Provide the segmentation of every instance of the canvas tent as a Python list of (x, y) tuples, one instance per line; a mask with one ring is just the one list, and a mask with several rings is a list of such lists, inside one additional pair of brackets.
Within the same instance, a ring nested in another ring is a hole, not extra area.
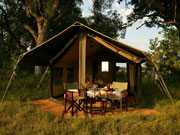
[[(64, 82), (78, 82), (80, 87), (85, 84), (85, 80), (88, 76), (89, 80), (96, 81), (103, 85), (106, 83), (112, 83), (116, 78), (116, 63), (126, 63), (127, 73), (128, 90), (129, 94), (135, 95), (139, 95), (141, 92), (141, 82), (142, 78), (141, 73), (141, 63), (145, 62), (147, 58), (144, 52), (122, 43), (109, 37), (86, 26), (78, 22), (77, 22), (72, 25), (52, 38), (40, 45), (21, 55), (17, 65), (47, 66), (49, 66), (51, 70), (51, 96), (54, 97), (60, 96), (64, 94), (63, 85)], [(107, 61), (109, 70), (105, 72), (101, 71), (101, 61)]]
[[(63, 83), (66, 82), (78, 82), (80, 88), (84, 85), (86, 76), (87, 78), (102, 85), (102, 84), (111, 83), (116, 80), (116, 73), (117, 69), (116, 64), (117, 62), (122, 63), (126, 63), (126, 70), (127, 76), (126, 80), (128, 83), (128, 91), (129, 95), (134, 95), (138, 100), (141, 95), (142, 76), (141, 71), (142, 71), (141, 64), (144, 62), (148, 62), (152, 67), (154, 72), (157, 77), (157, 84), (167, 95), (174, 105), (174, 102), (164, 81), (161, 75), (157, 66), (150, 55), (143, 51), (134, 48), (120, 42), (109, 37), (86, 26), (78, 22), (77, 22), (72, 25), (66, 29), (42, 44), (30, 50), (19, 56), (19, 58), (14, 66), (14, 70), (10, 78), (6, 88), (3, 95), (1, 102), (3, 102), (6, 94), (13, 78), (17, 65), (45, 66), (50, 67), (51, 75), (51, 96), (54, 97), (60, 96), (64, 94)], [(108, 71), (103, 72), (101, 68), (104, 67), (100, 64), (104, 61), (108, 62)], [(43, 76), (40, 82), (42, 81)]]

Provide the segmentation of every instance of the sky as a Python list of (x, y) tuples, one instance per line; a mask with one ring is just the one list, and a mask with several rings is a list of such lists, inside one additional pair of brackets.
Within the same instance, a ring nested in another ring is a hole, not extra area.
[[(132, 26), (128, 28), (127, 28), (126, 32), (125, 39), (118, 38), (119, 41), (136, 48), (144, 51), (148, 51), (149, 49), (149, 40), (154, 38), (157, 37), (160, 39), (163, 37), (157, 33), (162, 30), (161, 28), (157, 28), (157, 27), (150, 28), (143, 26), (141, 28), (137, 29), (142, 23), (142, 21), (138, 21), (140, 22), (137, 22)], [(117, 10), (123, 17), (123, 22), (126, 22), (126, 16), (131, 13), (132, 9), (131, 8), (127, 9), (125, 6), (125, 3), (121, 3), (121, 5), (119, 5), (116, 1), (112, 6), (113, 10)], [(84, 4), (80, 7), (82, 7), (82, 12), (83, 16), (87, 16), (86, 17), (92, 14), (90, 10), (92, 6), (92, 0), (84, 0)]]

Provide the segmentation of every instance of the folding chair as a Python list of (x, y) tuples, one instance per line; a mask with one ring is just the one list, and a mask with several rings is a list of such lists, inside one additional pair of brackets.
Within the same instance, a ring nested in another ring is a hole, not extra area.
[[(83, 112), (87, 112), (87, 90), (85, 89), (78, 89), (79, 95), (79, 96), (75, 98), (79, 101), (78, 106), (79, 109), (85, 111)], [(82, 107), (81, 108), (82, 103), (84, 103), (83, 107), (85, 104), (86, 110)], [(77, 109), (76, 110), (77, 112)]]
[[(81, 111), (82, 109), (85, 113), (87, 111), (83, 110), (85, 109), (81, 107), (81, 103), (82, 104), (86, 97), (84, 96), (82, 96), (82, 92), (81, 91), (83, 90), (79, 90), (78, 87), (78, 83), (76, 82), (74, 83), (64, 83), (65, 94), (64, 99), (65, 97), (65, 105), (64, 112), (66, 113), (71, 109), (72, 116), (74, 116), (74, 115), (77, 111), (77, 110)], [(73, 95), (76, 91), (76, 94), (78, 91), (79, 95), (80, 96), (75, 96)], [(67, 104), (71, 104), (70, 105), (67, 109)], [(73, 108), (75, 107), (76, 109)], [(78, 101), (80, 102), (77, 102)]]
[(128, 95), (127, 91), (127, 87), (128, 83), (126, 82), (113, 82), (113, 88), (115, 91), (115, 95), (109, 96), (108, 99), (110, 99), (112, 102), (112, 108), (118, 109), (117, 108), (117, 106), (120, 105), (120, 109), (122, 109), (121, 106), (122, 108), (124, 104), (125, 106), (126, 111), (128, 107), (127, 102), (127, 95)]
[[(78, 93), (78, 84), (76, 83), (64, 83), (64, 88), (65, 92), (64, 99), (65, 102), (64, 111), (66, 113), (71, 109), (72, 116), (74, 116), (75, 110), (74, 112), (74, 107), (78, 108), (78, 104), (77, 103), (76, 104), (77, 100), (74, 96), (73, 93), (75, 93), (71, 90), (77, 91)], [(70, 105), (67, 109), (67, 104), (71, 104)]]

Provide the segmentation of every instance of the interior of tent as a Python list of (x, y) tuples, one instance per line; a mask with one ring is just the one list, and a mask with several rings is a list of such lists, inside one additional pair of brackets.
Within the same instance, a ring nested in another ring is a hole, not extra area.
[[(127, 82), (128, 84), (128, 91), (129, 95), (133, 95), (136, 96), (137, 94), (137, 90), (140, 89), (141, 85), (141, 64), (135, 62), (124, 55), (123, 56), (119, 54), (111, 48), (111, 49), (106, 46), (102, 43), (99, 42), (90, 36), (86, 36), (85, 43), (83, 44), (84, 48), (80, 48), (80, 38), (79, 38), (74, 42), (71, 45), (66, 51), (66, 53), (57, 60), (52, 69), (52, 96), (55, 97), (61, 96), (65, 93), (64, 92), (63, 84), (66, 83), (79, 82), (79, 87), (84, 84), (86, 79), (90, 80), (92, 83), (96, 83), (100, 87), (105, 87), (107, 83), (111, 84), (114, 82)], [(82, 78), (84, 79), (81, 83), (80, 75), (82, 71), (80, 63), (81, 59), (82, 61), (84, 56), (85, 57), (84, 59), (85, 63), (83, 68), (85, 68), (85, 73)], [(113, 45), (109, 45), (110, 48)], [(127, 51), (127, 54), (129, 57), (128, 53)]]

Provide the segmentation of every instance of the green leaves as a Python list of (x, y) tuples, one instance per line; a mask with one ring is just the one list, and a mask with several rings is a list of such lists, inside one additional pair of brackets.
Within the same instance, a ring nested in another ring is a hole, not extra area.
[(174, 73), (178, 71), (180, 71), (180, 31), (176, 30), (178, 29), (170, 28), (172, 29), (164, 29), (166, 30), (162, 31), (164, 40), (160, 40), (157, 38), (156, 37), (153, 41), (151, 38), (150, 42), (151, 46), (150, 47), (151, 53), (155, 62), (160, 66), (161, 71), (163, 71), (165, 73)]
[[(133, 12), (128, 16), (128, 18), (129, 26), (130, 26), (134, 23), (139, 20), (143, 20), (144, 24), (148, 27), (152, 27), (156, 26), (163, 27), (168, 25), (169, 26), (174, 26), (179, 29), (180, 29), (180, 1), (176, 0), (175, 1), (165, 0), (131, 0), (127, 2), (126, 0), (125, 0), (128, 6), (132, 7)], [(117, 2), (121, 2), (123, 0), (120, 0)]]

